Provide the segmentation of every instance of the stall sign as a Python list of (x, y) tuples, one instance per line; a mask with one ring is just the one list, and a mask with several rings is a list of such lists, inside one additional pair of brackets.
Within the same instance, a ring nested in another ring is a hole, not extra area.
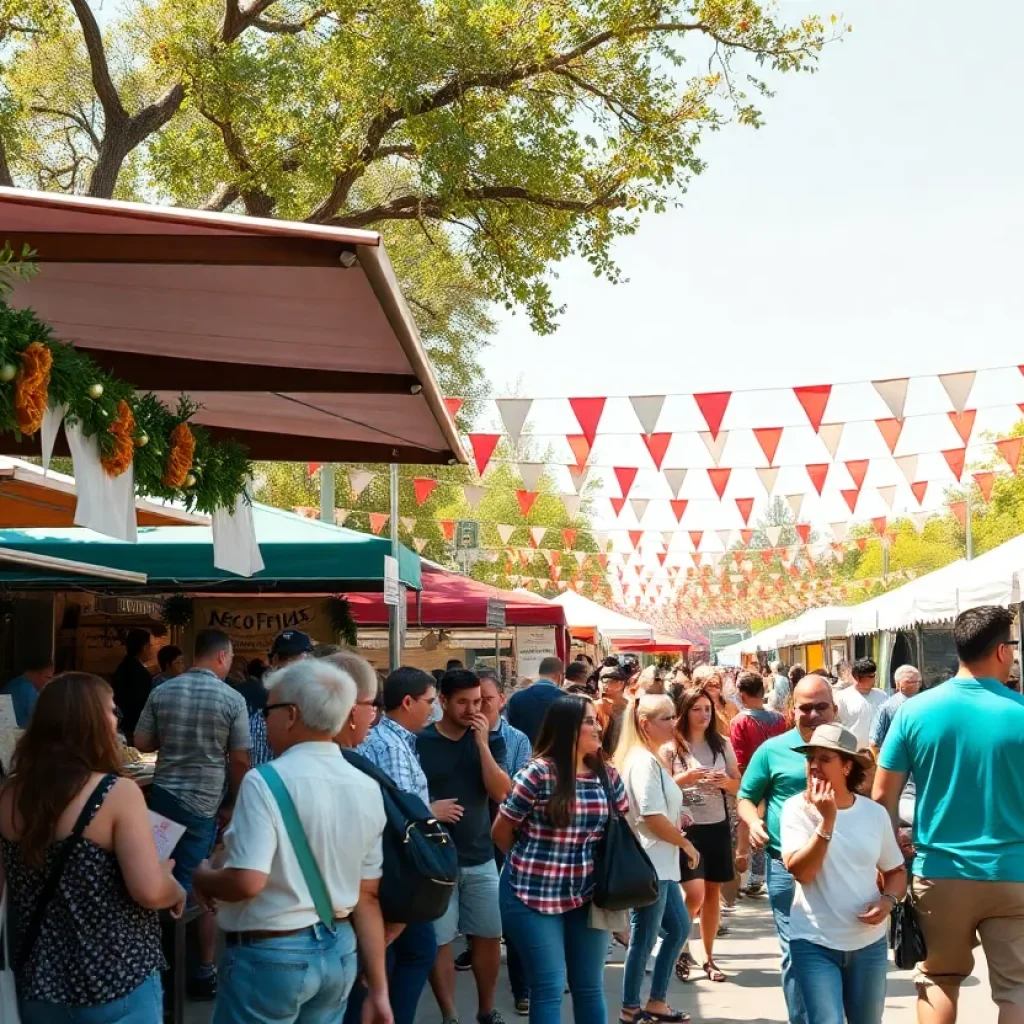
[(495, 629), (500, 629), (506, 627), (506, 603), (498, 599), (490, 598), (487, 603), (486, 620), (486, 626)]
[(541, 627), (516, 627), (517, 673), (520, 679), (527, 678), (536, 679), (539, 673), (540, 664), (544, 658), (556, 655), (556, 627), (539, 626)]
[(333, 631), (325, 599), (287, 600), (263, 598), (226, 600), (213, 598), (201, 598), (194, 601), (193, 627), (197, 631), (210, 628), (223, 631), (231, 637), (235, 653), (249, 657), (266, 657), (276, 636), (285, 630), (294, 629), (307, 633), (314, 642), (332, 642)]

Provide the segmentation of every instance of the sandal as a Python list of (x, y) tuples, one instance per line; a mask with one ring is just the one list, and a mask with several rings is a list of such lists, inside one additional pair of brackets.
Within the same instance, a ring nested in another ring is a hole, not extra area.
[(677, 960), (675, 966), (675, 975), (679, 981), (686, 982), (690, 980), (690, 975), (691, 965), (688, 957), (684, 951)]
[(629, 1017), (624, 1016), (622, 1011), (618, 1018), (619, 1024), (654, 1024), (654, 1015), (648, 1013), (648, 1012), (638, 1008), (633, 1016)]
[(727, 980), (726, 976), (718, 969), (714, 961), (708, 961), (703, 964), (703, 970), (710, 981), (721, 983)]
[(669, 1012), (663, 1014), (648, 1010), (644, 1011), (645, 1015), (650, 1019), (661, 1024), (687, 1024), (691, 1019), (690, 1015), (683, 1012), (674, 1010), (670, 1007)]

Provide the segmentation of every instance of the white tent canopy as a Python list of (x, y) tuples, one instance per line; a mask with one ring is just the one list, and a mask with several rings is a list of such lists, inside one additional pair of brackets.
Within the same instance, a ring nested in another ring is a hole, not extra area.
[(567, 590), (553, 599), (554, 603), (560, 604), (564, 608), (568, 628), (594, 628), (608, 640), (655, 641), (654, 629), (646, 623), (628, 617), (598, 604), (573, 591)]

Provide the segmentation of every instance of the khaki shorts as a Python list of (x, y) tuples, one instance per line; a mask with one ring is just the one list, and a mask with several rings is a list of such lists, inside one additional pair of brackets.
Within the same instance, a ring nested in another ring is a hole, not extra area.
[(979, 937), (987, 959), (993, 1000), (1024, 1007), (1024, 882), (987, 882), (971, 880), (913, 878), (913, 895), (927, 947), (927, 959), (918, 965), (917, 983), (956, 988), (971, 974), (974, 966), (973, 950)]

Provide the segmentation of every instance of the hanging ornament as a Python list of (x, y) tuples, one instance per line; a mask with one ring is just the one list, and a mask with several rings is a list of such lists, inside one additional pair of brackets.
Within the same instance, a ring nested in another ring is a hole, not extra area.
[(0, 382), (7, 383), (14, 379), (17, 372), (17, 368), (14, 364), (6, 363), (0, 366)]
[(135, 442), (136, 447), (145, 447), (149, 442), (149, 438), (147, 434), (142, 433), (136, 437)]
[(184, 486), (187, 488), (194, 488), (197, 482), (197, 478), (194, 474), (190, 472), (185, 476)]
[(102, 384), (97, 382), (90, 385), (87, 393), (90, 398), (96, 400), (102, 397), (104, 393), (104, 388)]

